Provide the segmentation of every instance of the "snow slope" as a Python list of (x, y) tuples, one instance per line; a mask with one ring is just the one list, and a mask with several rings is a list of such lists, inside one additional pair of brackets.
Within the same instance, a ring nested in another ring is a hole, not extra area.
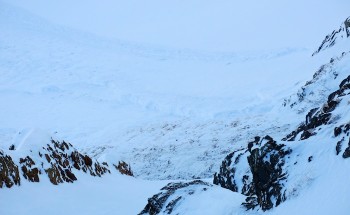
[[(93, 35), (54, 25), (29, 13), (1, 1), (0, 16), (1, 63), (0, 96), (6, 103), (0, 103), (0, 117), (3, 121), (1, 131), (3, 142), (8, 142), (15, 133), (23, 129), (40, 128), (52, 133), (58, 132), (59, 136), (74, 143), (77, 147), (91, 145), (120, 144), (119, 139), (128, 128), (146, 123), (189, 118), (193, 120), (210, 119), (220, 116), (240, 114), (244, 106), (251, 103), (257, 104), (273, 100), (276, 88), (284, 89), (301, 79), (291, 72), (298, 71), (306, 78), (306, 73), (312, 74), (312, 70), (299, 70), (305, 65), (310, 66), (303, 59), (309, 52), (298, 49), (286, 49), (254, 53), (234, 53), (190, 51), (142, 45), (135, 43), (128, 43), (117, 40), (109, 40), (98, 38)], [(288, 64), (281, 73), (280, 65)], [(256, 76), (263, 72), (264, 76)]]
[(0, 213), (8, 215), (29, 214), (50, 214), (54, 215), (65, 214), (121, 214), (130, 215), (139, 213), (147, 201), (147, 197), (151, 195), (167, 183), (163, 181), (154, 182), (150, 181), (143, 181), (125, 176), (115, 175), (110, 175), (105, 177), (96, 179), (88, 176), (85, 178), (81, 175), (79, 181), (74, 184), (67, 184), (54, 186), (48, 182), (43, 182), (35, 184), (23, 184), (19, 187), (1, 190), (1, 194)]
[[(347, 170), (350, 164), (349, 119), (350, 77), (348, 65), (344, 67), (336, 67), (349, 61), (349, 52), (342, 54), (342, 58), (333, 61), (331, 66), (336, 77), (328, 78), (327, 84), (334, 83), (326, 90), (330, 90), (324, 102), (315, 109), (311, 109), (299, 125), (284, 138), (276, 141), (269, 136), (255, 137), (253, 141), (239, 147), (233, 146), (231, 152), (222, 163), (219, 172), (215, 174), (213, 182), (237, 194), (241, 193), (246, 199), (241, 203), (247, 208), (249, 212), (241, 212), (234, 203), (225, 203), (213, 196), (208, 197), (202, 194), (211, 189), (209, 184), (204, 190), (203, 184), (198, 183), (182, 188), (183, 185), (168, 185), (160, 190), (162, 191), (150, 198), (142, 214), (207, 214), (207, 209), (199, 206), (194, 206), (195, 212), (189, 210), (184, 206), (190, 203), (193, 197), (198, 203), (202, 200), (215, 205), (221, 205), (220, 209), (226, 208), (224, 213), (247, 214), (348, 214), (349, 207), (347, 203), (350, 197), (350, 188), (347, 182), (350, 175)], [(329, 77), (327, 72), (321, 73), (317, 72), (308, 83), (315, 86), (324, 86), (324, 77)], [(163, 195), (169, 188), (175, 187), (175, 192), (170, 192), (164, 202)], [(305, 99), (314, 100), (313, 94), (304, 94)], [(300, 104), (309, 105), (309, 103), (302, 100)], [(260, 135), (270, 135), (268, 132)]]

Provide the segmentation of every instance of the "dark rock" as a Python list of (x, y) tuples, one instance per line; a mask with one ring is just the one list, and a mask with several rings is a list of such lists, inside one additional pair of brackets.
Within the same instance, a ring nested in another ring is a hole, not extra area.
[[(39, 182), (42, 173), (47, 175), (51, 183), (55, 185), (62, 183), (72, 183), (78, 179), (73, 172), (72, 169), (80, 170), (93, 176), (101, 176), (107, 173), (110, 173), (107, 163), (101, 164), (99, 162), (92, 160), (88, 155), (83, 155), (73, 148), (71, 144), (64, 141), (61, 142), (51, 139), (51, 142), (37, 152), (30, 151), (31, 154), (40, 154), (36, 161), (35, 161), (29, 156), (19, 159), (20, 169), (15, 164), (9, 156), (5, 156), (0, 150), (0, 177), (1, 189), (4, 183), (8, 187), (12, 187), (14, 184), (19, 185), (20, 181), (20, 171), (23, 177), (30, 182)], [(127, 170), (132, 173), (129, 167)]]
[(340, 90), (341, 89), (345, 86), (344, 85), (349, 83), (350, 81), (350, 74), (346, 79), (342, 80), (342, 81), (339, 86)]
[[(176, 206), (183, 197), (184, 196), (176, 196), (174, 197), (175, 192), (181, 189), (185, 189), (190, 187), (191, 186), (199, 186), (210, 187), (211, 185), (205, 182), (198, 180), (197, 180), (190, 182), (186, 183), (182, 182), (174, 183), (170, 183), (161, 189), (161, 192), (148, 199), (148, 202), (144, 209), (138, 214), (141, 215), (147, 215), (168, 214), (172, 214), (173, 211)], [(165, 203), (169, 200), (169, 203), (167, 204)], [(172, 200), (170, 200), (171, 198), (175, 198)], [(190, 191), (194, 192), (193, 190)]]
[(334, 136), (336, 137), (340, 135), (342, 131), (342, 126), (340, 127), (335, 127), (334, 130)]
[(300, 140), (304, 140), (307, 139), (312, 136), (316, 134), (313, 132), (310, 131), (312, 130), (305, 130), (301, 135), (301, 136)]
[(51, 159), (48, 154), (45, 154), (45, 157), (48, 163), (52, 162), (51, 161)]
[(339, 28), (335, 30), (330, 34), (326, 36), (319, 47), (312, 55), (313, 56), (317, 54), (322, 51), (334, 46), (336, 43), (338, 39), (342, 37), (342, 32), (345, 32), (348, 38), (349, 36), (350, 38), (349, 19), (349, 18), (344, 21), (344, 22)]
[(311, 110), (310, 110), (308, 114), (306, 116), (306, 125), (309, 124), (310, 120), (311, 122), (312, 117), (318, 109), (319, 108), (315, 108)]
[(15, 164), (10, 156), (6, 155), (1, 151), (0, 152), (0, 188), (3, 188), (5, 185), (7, 188), (11, 188), (14, 185), (20, 185), (20, 176), (18, 166)]
[[(222, 187), (230, 190), (234, 192), (238, 192), (238, 189), (235, 180), (234, 176), (236, 171), (236, 169), (233, 164), (233, 163), (237, 164), (238, 163), (240, 158), (243, 154), (244, 153), (238, 153), (243, 151), (243, 149), (239, 149), (227, 155), (223, 162), (222, 162), (219, 173), (215, 173), (213, 183)], [(252, 148), (251, 147), (250, 144), (253, 144), (253, 142), (250, 142), (248, 147)], [(234, 159), (232, 158), (235, 157)]]
[(350, 157), (350, 146), (346, 148), (343, 154), (343, 158), (345, 159)]
[(72, 181), (76, 181), (77, 180), (76, 176), (69, 170), (67, 169), (66, 168), (65, 173), (70, 180)]
[(313, 160), (313, 156), (311, 156), (308, 158), (308, 162), (311, 162)]
[(89, 156), (85, 155), (84, 158), (85, 165), (90, 166), (92, 166), (92, 160)]
[(62, 180), (60, 172), (58, 168), (54, 165), (51, 166), (51, 167), (45, 170), (45, 171), (47, 174), (51, 183), (55, 185), (59, 185), (57, 184), (62, 183), (65, 181)]
[[(285, 200), (285, 193), (281, 190), (283, 190), (283, 185), (279, 182), (287, 179), (287, 173), (283, 172), (282, 168), (285, 163), (284, 156), (290, 153), (290, 151), (283, 149), (284, 145), (279, 145), (270, 137), (266, 137), (262, 140), (267, 140), (267, 142), (259, 148), (255, 148), (248, 157), (248, 161), (253, 177), (253, 181), (255, 189), (255, 194), (257, 198), (257, 201), (263, 211), (271, 209), (274, 205), (277, 206), (283, 201)], [(255, 206), (253, 204), (247, 207), (250, 208)], [(246, 206), (250, 202), (246, 202)]]
[(346, 19), (344, 23), (347, 34), (347, 37), (350, 37), (350, 18), (349, 18), (347, 19)]
[[(319, 128), (323, 125), (326, 125), (331, 123), (330, 121), (332, 117), (332, 112), (335, 110), (342, 99), (342, 97), (346, 95), (344, 91), (348, 89), (347, 85), (350, 85), (350, 76), (349, 76), (343, 80), (339, 86), (339, 89), (335, 91), (328, 96), (328, 101), (324, 104), (322, 108), (317, 108), (313, 109), (306, 115), (306, 119), (305, 123), (300, 124), (297, 129), (293, 131), (281, 140), (286, 141), (294, 141), (297, 136), (301, 133), (300, 140), (304, 140), (309, 138), (317, 134), (316, 132), (312, 132), (317, 128)], [(342, 126), (334, 128), (334, 136), (336, 137), (340, 135), (342, 131)], [(342, 132), (346, 132), (350, 129), (350, 125), (347, 125), (347, 131)]]
[(35, 166), (35, 162), (28, 156), (24, 158), (20, 158), (20, 163), (22, 166), (21, 165), (22, 174), (24, 178), (31, 182), (37, 182), (41, 181), (39, 179), (40, 172), (39, 169)]
[[(247, 196), (246, 201), (242, 204), (248, 209), (252, 209), (259, 205), (264, 211), (270, 209), (274, 206), (277, 206), (286, 199), (283, 187), (283, 183), (287, 178), (287, 174), (283, 169), (286, 160), (285, 156), (290, 154), (291, 150), (286, 147), (282, 144), (278, 144), (271, 136), (265, 136), (264, 138), (256, 137), (254, 141), (248, 143), (248, 149), (240, 149), (229, 154), (222, 163), (219, 173), (215, 173), (214, 178), (214, 183), (235, 192), (239, 192), (242, 194)], [(249, 174), (244, 175), (240, 179), (236, 174), (240, 162), (248, 162), (249, 170), (245, 170), (239, 169), (239, 172), (245, 172), (250, 171)], [(237, 187), (238, 182), (244, 186), (241, 187)], [(242, 157), (246, 157), (246, 159), (242, 159)]]
[(336, 149), (336, 155), (339, 155), (342, 149), (342, 144), (344, 140), (344, 136), (340, 141), (337, 142)]
[(9, 148), (9, 150), (15, 150), (15, 146), (12, 144)]
[[(171, 214), (176, 204), (180, 201), (182, 197), (180, 196), (178, 197), (170, 202), (171, 203), (167, 204), (165, 212), (168, 214)], [(190, 195), (194, 195), (192, 194), (194, 193), (190, 194)]]
[(123, 161), (120, 162), (119, 160), (118, 165), (114, 165), (114, 166), (121, 174), (130, 176), (134, 176), (132, 171), (130, 165)]
[(349, 158), (350, 156), (350, 140), (349, 138), (348, 146), (345, 150), (342, 156), (344, 159)]

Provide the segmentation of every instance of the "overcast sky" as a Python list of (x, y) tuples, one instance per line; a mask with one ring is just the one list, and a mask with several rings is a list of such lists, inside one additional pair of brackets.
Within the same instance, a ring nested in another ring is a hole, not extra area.
[(350, 14), (350, 0), (244, 0), (240, 1), (234, 0), (121, 0), (30, 0), (2, 0), (11, 4), (19, 6), (52, 22), (97, 34), (104, 37), (114, 38), (141, 43), (153, 44), (175, 48), (217, 51), (264, 50), (288, 47), (309, 48), (315, 49), (325, 36), (340, 25)]

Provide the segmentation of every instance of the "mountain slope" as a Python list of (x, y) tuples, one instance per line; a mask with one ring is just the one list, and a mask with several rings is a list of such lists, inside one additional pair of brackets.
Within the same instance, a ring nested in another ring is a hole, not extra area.
[[(347, 32), (347, 24), (330, 40), (322, 43), (320, 51), (312, 57), (306, 49), (283, 49), (261, 52), (217, 52), (176, 49), (100, 38), (93, 35), (53, 24), (28, 12), (0, 1), (0, 97), (4, 102), (0, 104), (2, 122), (0, 131), (0, 193), (7, 197), (0, 201), (0, 214), (24, 214), (31, 213), (54, 214), (247, 214), (315, 214), (324, 213), (347, 214), (350, 189), (348, 185), (350, 147), (348, 143), (349, 129), (349, 38), (340, 36)], [(126, 173), (138, 178), (123, 176), (119, 173)], [(314, 73), (313, 79), (308, 79)]]
[[(348, 53), (342, 53), (340, 58), (331, 60), (327, 66), (323, 66), (303, 88), (303, 95), (298, 92), (295, 96), (300, 99), (291, 105), (288, 110), (296, 105), (306, 108), (318, 105), (318, 107), (310, 109), (305, 114), (305, 121), (301, 122), (296, 129), (277, 141), (269, 136), (261, 137), (257, 136), (254, 140), (241, 147), (237, 146), (223, 161), (219, 170), (214, 176), (213, 183), (233, 192), (242, 194), (245, 199), (241, 204), (251, 212), (243, 212), (236, 209), (237, 203), (228, 203), (221, 207), (232, 207), (226, 211), (239, 214), (259, 214), (265, 212), (264, 214), (328, 214), (332, 213), (339, 214), (347, 214), (348, 206), (345, 199), (349, 199), (350, 188), (346, 181), (350, 174), (346, 171), (349, 167), (350, 148), (349, 129), (350, 76), (348, 68)], [(170, 204), (172, 208), (181, 208), (187, 203), (180, 200), (192, 194), (185, 193), (177, 197), (178, 201), (162, 205), (156, 213), (150, 211), (146, 214), (173, 214), (165, 209)], [(158, 197), (154, 196), (149, 199), (148, 205), (155, 206), (151, 200)], [(197, 214), (207, 214), (205, 209), (199, 209)], [(207, 200), (213, 204), (218, 200), (212, 197)], [(174, 213), (184, 214), (188, 212), (183, 209)], [(318, 93), (321, 89), (326, 95)], [(177, 194), (171, 194), (174, 199)], [(330, 86), (324, 90), (323, 86)], [(299, 111), (299, 115), (306, 111)], [(309, 92), (315, 92), (317, 101), (314, 94)], [(311, 105), (309, 101), (315, 101)]]
[(331, 34), (327, 35), (318, 49), (318, 50), (313, 53), (313, 55), (315, 55), (322, 51), (332, 47), (336, 44), (342, 41), (348, 39), (346, 38), (350, 37), (350, 18), (349, 16), (339, 28), (338, 30), (334, 30)]

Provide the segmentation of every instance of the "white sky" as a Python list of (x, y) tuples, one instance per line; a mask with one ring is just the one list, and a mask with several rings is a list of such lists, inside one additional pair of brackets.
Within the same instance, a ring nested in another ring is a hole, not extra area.
[(304, 47), (315, 49), (320, 43), (325, 35), (329, 33), (350, 15), (350, 0), (245, 0), (241, 1), (233, 0), (133, 0), (44, 0), (3, 0), (9, 3), (20, 6), (55, 23), (86, 31), (103, 36), (136, 42), (179, 48), (216, 51), (228, 51), (274, 49), (285, 47)]

